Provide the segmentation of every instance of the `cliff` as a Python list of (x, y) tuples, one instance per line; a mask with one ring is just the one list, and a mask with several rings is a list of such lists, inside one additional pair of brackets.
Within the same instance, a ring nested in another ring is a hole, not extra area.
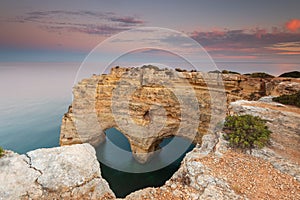
[(215, 126), (225, 115), (227, 111), (227, 105), (231, 102), (243, 99), (257, 99), (266, 95), (272, 95), (289, 94), (300, 89), (300, 80), (289, 78), (252, 78), (246, 75), (191, 72), (179, 72), (169, 69), (159, 69), (153, 66), (145, 66), (141, 68), (112, 68), (110, 74), (104, 75), (95, 75), (78, 83), (73, 89), (73, 100), (72, 104), (62, 120), (60, 139), (60, 145), (67, 145), (87, 142), (95, 146), (105, 140), (105, 130), (113, 127), (118, 129), (128, 138), (134, 157), (141, 163), (146, 162), (154, 151), (158, 149), (158, 144), (165, 138), (175, 135), (185, 137), (196, 143), (201, 143), (202, 136), (208, 133), (212, 133)]

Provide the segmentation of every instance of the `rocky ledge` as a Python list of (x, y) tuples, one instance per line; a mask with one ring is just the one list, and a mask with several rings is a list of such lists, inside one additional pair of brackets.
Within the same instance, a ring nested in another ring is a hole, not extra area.
[(74, 145), (62, 147), (46, 149), (39, 149), (31, 151), (26, 154), (22, 155), (17, 154), (10, 151), (6, 151), (4, 157), (0, 158), (0, 199), (16, 200), (17, 199), (75, 199), (114, 199), (115, 195), (110, 189), (108, 184), (101, 176), (100, 168), (94, 148), (88, 144), (80, 144), (78, 145)]

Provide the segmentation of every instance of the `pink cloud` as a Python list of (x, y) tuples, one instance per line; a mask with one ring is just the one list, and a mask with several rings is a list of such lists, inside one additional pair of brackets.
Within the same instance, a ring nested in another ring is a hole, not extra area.
[(226, 57), (231, 58), (236, 56), (246, 58), (265, 58), (269, 56), (280, 55), (300, 55), (295, 51), (299, 52), (299, 46), (298, 41), (300, 41), (300, 32), (291, 32), (283, 29), (279, 27), (274, 27), (270, 30), (264, 29), (257, 27), (257, 28), (234, 30), (225, 29), (222, 31), (203, 31), (193, 32), (190, 34), (192, 38), (199, 42), (213, 57)]
[(288, 29), (290, 31), (295, 32), (300, 29), (300, 20), (298, 19), (291, 19), (290, 21), (286, 22), (285, 26), (287, 30)]
[(296, 51), (292, 52), (280, 52), (276, 54), (283, 55), (300, 55), (300, 52), (294, 52)]

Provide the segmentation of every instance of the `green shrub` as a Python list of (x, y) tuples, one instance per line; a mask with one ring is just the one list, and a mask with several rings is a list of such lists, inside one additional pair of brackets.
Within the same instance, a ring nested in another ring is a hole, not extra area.
[(284, 104), (288, 105), (292, 105), (295, 106), (300, 107), (300, 91), (297, 92), (297, 93), (289, 95), (282, 95), (278, 97), (274, 97), (273, 100), (274, 101)]
[(298, 71), (292, 71), (290, 72), (284, 73), (279, 76), (280, 77), (285, 77), (296, 78), (300, 78), (300, 72)]
[(239, 76), (240, 73), (234, 71), (222, 70), (222, 74), (238, 74)]
[(248, 74), (250, 73), (246, 74), (243, 75), (247, 75), (253, 78), (274, 78), (274, 76), (263, 72), (255, 72), (257, 73)]
[(0, 159), (4, 154), (4, 150), (1, 146), (0, 149)]
[(223, 129), (225, 133), (224, 138), (229, 141), (229, 144), (231, 147), (243, 149), (261, 148), (265, 146), (268, 142), (270, 137), (271, 131), (267, 127), (264, 120), (257, 116), (247, 115), (235, 115), (233, 116), (228, 116), (226, 117)]
[(175, 68), (175, 71), (180, 72), (187, 72), (187, 70), (185, 69)]
[(213, 70), (215, 71), (210, 71), (207, 73), (218, 73), (218, 74), (222, 72), (218, 70)]

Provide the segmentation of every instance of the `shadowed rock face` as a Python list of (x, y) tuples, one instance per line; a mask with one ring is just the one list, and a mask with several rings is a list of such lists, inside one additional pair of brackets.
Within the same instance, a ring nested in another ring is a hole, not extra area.
[[(72, 104), (62, 120), (60, 139), (60, 144), (65, 145), (88, 142), (95, 146), (105, 140), (104, 130), (115, 127), (127, 137), (131, 146), (133, 156), (141, 163), (145, 163), (158, 148), (158, 144), (165, 138), (173, 136), (181, 136), (189, 139), (195, 143), (201, 143), (201, 139), (204, 134), (212, 132), (216, 124), (225, 116), (227, 104), (235, 100), (257, 98), (267, 94), (278, 93), (287, 93), (285, 86), (278, 87), (283, 80), (287, 83), (292, 83), (290, 79), (270, 79), (250, 78), (242, 75), (193, 72), (179, 72), (169, 69), (159, 69), (153, 66), (138, 68), (112, 68), (111, 73), (107, 75), (95, 75), (78, 83), (73, 89), (74, 98)], [(293, 83), (300, 86), (298, 81)]]

